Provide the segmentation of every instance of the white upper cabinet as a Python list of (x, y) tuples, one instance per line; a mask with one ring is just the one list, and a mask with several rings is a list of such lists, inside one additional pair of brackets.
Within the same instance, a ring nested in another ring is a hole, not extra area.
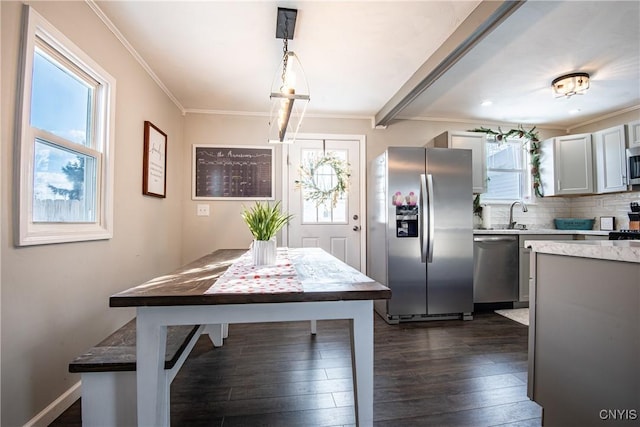
[(596, 180), (596, 193), (603, 193), (627, 191), (626, 163), (626, 154), (625, 125), (620, 125), (593, 133), (594, 141), (595, 166)]
[(472, 152), (472, 170), (473, 192), (474, 194), (487, 192), (486, 152), (486, 135), (483, 133), (459, 131), (448, 131), (434, 138), (433, 143), (427, 144), (435, 147), (461, 149), (470, 149)]
[(629, 147), (636, 146), (640, 146), (640, 120), (639, 120), (628, 123), (627, 127), (628, 131), (628, 141)]
[(544, 196), (565, 195), (592, 194), (594, 189), (592, 151), (592, 141), (591, 134), (579, 134), (553, 138), (543, 141), (541, 146), (540, 167), (540, 174)]

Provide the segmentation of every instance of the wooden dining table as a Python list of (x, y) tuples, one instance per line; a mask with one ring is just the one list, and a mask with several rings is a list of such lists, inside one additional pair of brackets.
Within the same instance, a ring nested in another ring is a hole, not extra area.
[(369, 426), (373, 424), (373, 363), (374, 359), (373, 300), (391, 298), (391, 289), (378, 283), (319, 248), (279, 248), (276, 266), (251, 266), (250, 255), (246, 249), (220, 249), (168, 274), (111, 296), (110, 307), (136, 307), (137, 317), (137, 413), (139, 426), (168, 426), (170, 421), (169, 384), (163, 374), (167, 325), (225, 325), (237, 323), (273, 322), (336, 319), (349, 319), (356, 425)]

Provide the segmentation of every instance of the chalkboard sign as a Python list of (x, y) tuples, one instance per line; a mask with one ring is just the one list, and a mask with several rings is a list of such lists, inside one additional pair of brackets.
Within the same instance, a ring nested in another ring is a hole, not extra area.
[(193, 145), (193, 166), (192, 199), (197, 200), (241, 199), (274, 200), (274, 151), (272, 147), (229, 146), (199, 145)]

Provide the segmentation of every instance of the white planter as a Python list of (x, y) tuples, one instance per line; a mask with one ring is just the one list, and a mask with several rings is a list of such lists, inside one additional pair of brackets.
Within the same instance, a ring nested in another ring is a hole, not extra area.
[(251, 251), (252, 255), (253, 265), (259, 266), (262, 265), (275, 265), (276, 259), (276, 249), (277, 245), (275, 237), (270, 240), (266, 241), (258, 240), (254, 240), (251, 246)]

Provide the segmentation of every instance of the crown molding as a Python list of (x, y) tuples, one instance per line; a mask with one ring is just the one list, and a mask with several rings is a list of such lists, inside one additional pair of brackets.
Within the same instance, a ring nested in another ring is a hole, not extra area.
[(152, 79), (177, 107), (184, 116), (185, 112), (185, 109), (178, 100), (155, 73), (142, 57), (128, 41), (122, 33), (118, 29), (115, 24), (111, 21), (95, 2), (94, 0), (85, 0), (85, 2), (103, 22), (106, 26), (129, 52), (133, 57), (142, 67)]
[(640, 105), (636, 105), (630, 107), (607, 114), (587, 121), (582, 123), (571, 126), (566, 129), (566, 132), (569, 133), (574, 129), (578, 128), (594, 123), (614, 117), (620, 115), (637, 110), (640, 110)]

